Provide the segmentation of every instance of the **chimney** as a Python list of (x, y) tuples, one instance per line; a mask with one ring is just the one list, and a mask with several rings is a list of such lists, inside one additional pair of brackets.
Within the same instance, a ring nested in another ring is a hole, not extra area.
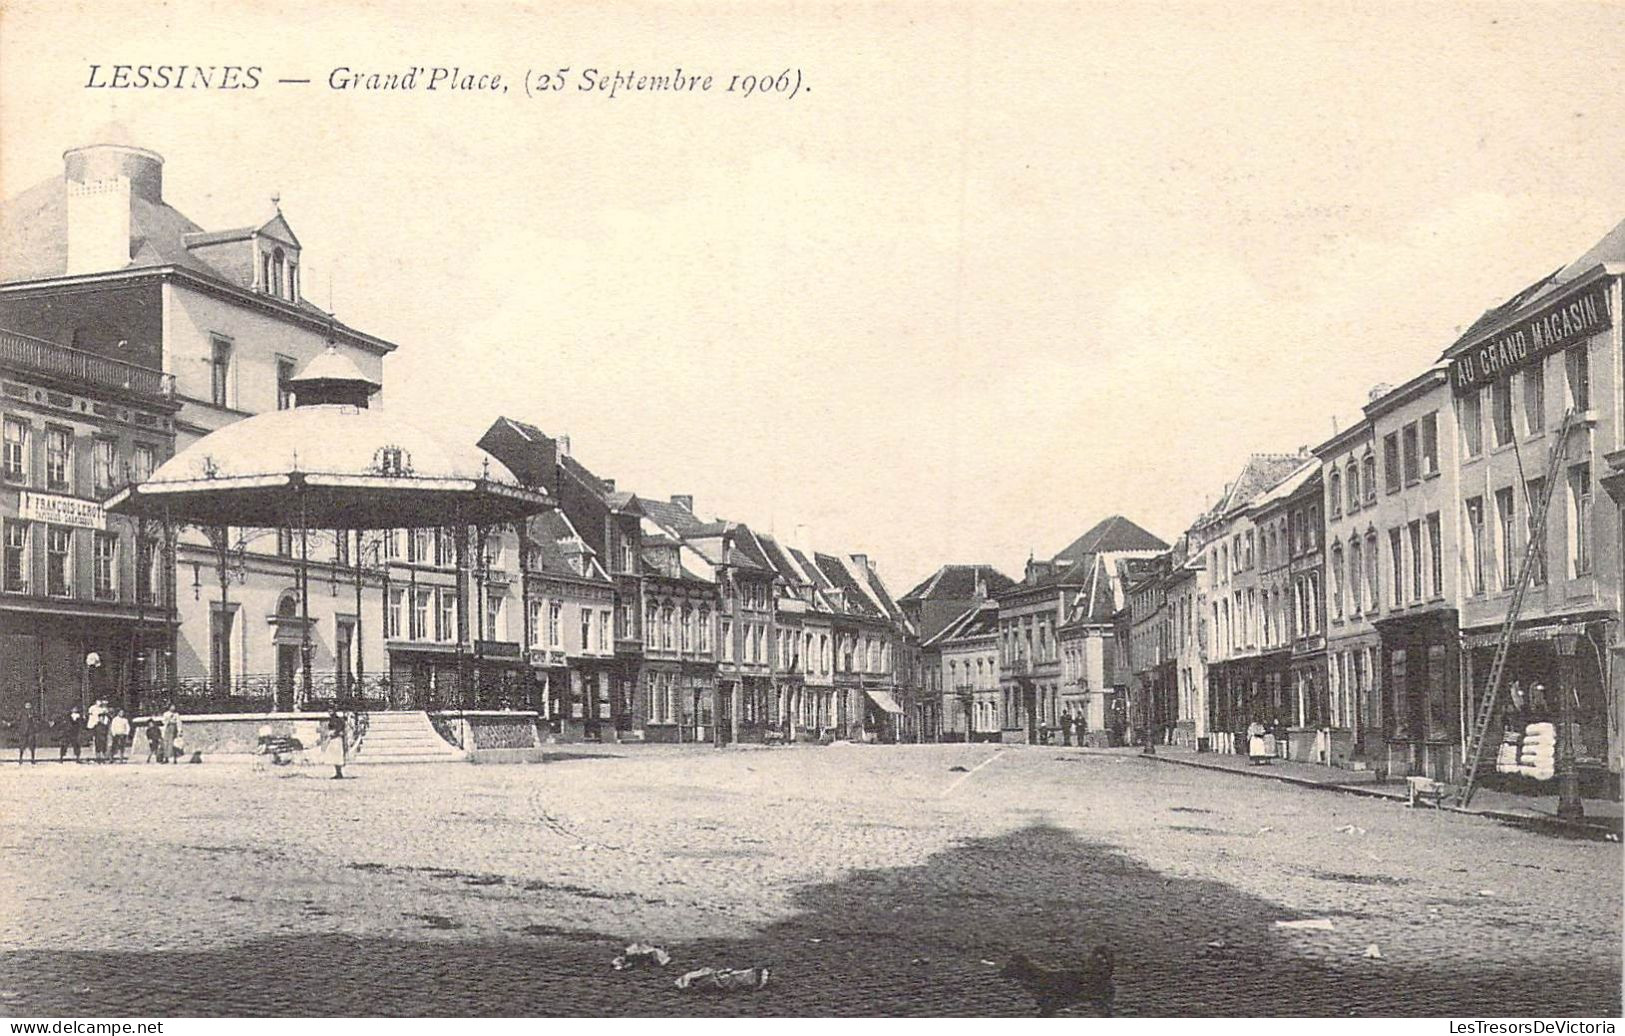
[(851, 556), (853, 563), (860, 569), (866, 572), (870, 570), (870, 565), (868, 556), (863, 553), (853, 553)]
[(614, 478), (604, 478), (602, 481), (605, 487), (605, 491), (612, 493), (616, 491), (616, 483)]
[(68, 249), (66, 274), (112, 271), (124, 268), (131, 260), (131, 210), (134, 196), (155, 204), (161, 203), (162, 157), (153, 152), (118, 143), (98, 143), (64, 152)]
[(571, 455), (571, 440), (569, 434), (563, 434), (557, 437), (557, 451), (559, 456), (563, 457), (567, 457)]
[(691, 514), (694, 514), (694, 499), (692, 495), (675, 494), (670, 496), (670, 502), (674, 505), (680, 506)]

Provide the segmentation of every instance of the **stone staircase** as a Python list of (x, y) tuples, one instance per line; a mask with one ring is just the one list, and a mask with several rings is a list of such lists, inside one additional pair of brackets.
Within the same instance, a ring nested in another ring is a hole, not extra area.
[(468, 757), (465, 752), (446, 741), (433, 726), (426, 711), (374, 712), (368, 714), (366, 730), (352, 752), (351, 761), (358, 764), (384, 764), (446, 762), (466, 762)]

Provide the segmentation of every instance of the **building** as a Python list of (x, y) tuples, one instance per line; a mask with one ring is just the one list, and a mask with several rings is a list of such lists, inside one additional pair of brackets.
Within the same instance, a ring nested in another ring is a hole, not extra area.
[[(1198, 596), (1207, 630), (1205, 641), (1207, 735), (1211, 749), (1228, 752), (1237, 751), (1238, 739), (1253, 720), (1270, 720), (1273, 702), (1266, 697), (1266, 673), (1261, 647), (1264, 611), (1258, 577), (1258, 533), (1250, 510), (1256, 499), (1304, 464), (1306, 457), (1295, 454), (1253, 454), (1213, 508), (1199, 518), (1186, 535), (1204, 553)], [(1318, 614), (1318, 602), (1309, 610)], [(1243, 737), (1239, 750), (1246, 751)]]
[(1126, 557), (1148, 557), (1167, 549), (1167, 544), (1121, 515), (1104, 518), (1049, 561), (1029, 560), (1023, 580), (993, 596), (999, 605), (1000, 720), (1003, 739), (1037, 743), (1042, 729), (1059, 727), (1063, 706), (1084, 717), (1088, 729), (1103, 730), (1112, 695), (1103, 661), (1095, 670), (1084, 666), (1074, 673), (1063, 704), (1063, 667), (1058, 631), (1064, 625), (1071, 625), (1081, 644), (1095, 638), (1104, 659), (1118, 602), (1111, 582), (1117, 560)]
[(85, 351), (0, 328), (0, 670), (0, 715), (15, 716), (24, 701), (34, 702), (37, 714), (53, 721), (73, 706), (104, 698), (135, 712), (154, 689), (167, 688), (174, 647), (173, 531), (154, 523), (106, 515), (101, 503), (128, 482), (142, 480), (173, 454), (177, 402), (171, 375), (117, 358), (115, 346), (84, 340)]
[(1205, 555), (1201, 550), (1191, 551), (1191, 537), (1187, 534), (1179, 538), (1169, 553), (1169, 568), (1165, 589), (1166, 605), (1172, 627), (1171, 653), (1175, 671), (1177, 710), (1169, 739), (1171, 744), (1189, 748), (1199, 748), (1208, 736), (1206, 703), (1207, 633), (1203, 564)]
[(1288, 476), (1254, 501), (1252, 515), (1258, 535), (1261, 586), (1259, 626), (1263, 649), (1259, 657), (1264, 686), (1258, 716), (1284, 736), (1285, 756), (1296, 761), (1330, 762), (1330, 742), (1326, 668), (1325, 563), (1322, 466), (1318, 458), (1310, 457)]
[(1132, 563), (1151, 561), (1149, 557), (1118, 557), (1113, 563), (1103, 554), (1086, 555), (1074, 568), (1080, 586), (1071, 596), (1054, 638), (1060, 662), (1059, 701), (1044, 701), (1041, 690), (1039, 714), (1044, 727), (1059, 728), (1064, 714), (1072, 719), (1079, 744), (1103, 747), (1122, 741), (1137, 721), (1132, 709), (1139, 702), (1130, 700), (1133, 676), (1133, 663), (1121, 570)]
[(917, 630), (922, 641), (929, 640), (949, 624), (959, 619), (970, 609), (993, 595), (1014, 585), (1014, 581), (990, 565), (947, 564), (943, 566), (896, 601), (904, 614)]
[[(1382, 673), (1381, 638), (1374, 623), (1381, 615), (1381, 547), (1378, 521), (1377, 449), (1369, 416), (1361, 419), (1314, 448), (1321, 465), (1321, 481), (1326, 491), (1326, 537), (1328, 562), (1326, 631), (1327, 691), (1332, 717), (1332, 764), (1353, 769), (1375, 769), (1385, 765), (1387, 750), (1383, 734), (1381, 703)], [(1387, 385), (1371, 390), (1371, 402), (1388, 394)]]
[(940, 725), (938, 740), (952, 742), (999, 740), (1001, 736), (1000, 701), (998, 604), (984, 600), (968, 608), (924, 643), (927, 658), (937, 658), (937, 670), (931, 686), (941, 688)]
[[(1453, 781), (1460, 771), (1461, 745), (1459, 602), (1461, 573), (1458, 525), (1450, 516), (1460, 515), (1458, 437), (1449, 433), (1450, 401), (1447, 371), (1441, 364), (1372, 399), (1364, 409), (1378, 461), (1379, 481), (1365, 486), (1368, 502), (1361, 510), (1360, 536), (1330, 547), (1328, 623), (1339, 624), (1359, 608), (1380, 636), (1380, 695), (1376, 698), (1373, 719), (1383, 738), (1371, 766), (1390, 775), (1421, 775)], [(1353, 660), (1337, 657), (1336, 686), (1343, 687)], [(1341, 507), (1348, 507), (1346, 487)], [(1359, 569), (1363, 585), (1353, 575)]]
[[(63, 173), (24, 191), (0, 207), (0, 326), (65, 347), (161, 372), (173, 381), (175, 451), (244, 416), (292, 406), (287, 381), (331, 343), (372, 383), (382, 385), (382, 365), (396, 345), (348, 326), (306, 300), (302, 289), (305, 258), (289, 220), (273, 205), (266, 216), (226, 230), (206, 231), (169, 204), (163, 193), (163, 158), (134, 144), (115, 128), (65, 153)], [(174, 576), (178, 626), (173, 666), (184, 702), (203, 709), (212, 696), (261, 697), (292, 706), (302, 629), (287, 607), (296, 577), (295, 552), (308, 546), (317, 565), (311, 581), (334, 592), (311, 594), (312, 666), (323, 694), (349, 680), (362, 657), (383, 658), (381, 624), (363, 621), (362, 612), (382, 612), (378, 574), (366, 578), (363, 609), (339, 589), (351, 573), (351, 544), (346, 536), (301, 543), (287, 529), (184, 530), (177, 539)]]
[[(1621, 361), (1621, 277), (1625, 270), (1625, 223), (1621, 223), (1584, 255), (1483, 314), (1442, 356), (1449, 369), (1459, 447), (1457, 505), (1463, 556), (1460, 620), (1470, 694), (1461, 715), (1471, 716), (1485, 682), (1531, 528), (1529, 519), (1547, 487), (1552, 493), (1543, 542), (1536, 547), (1536, 582), (1524, 597), (1505, 679), (1515, 723), (1571, 722), (1574, 758), (1585, 780), (1608, 784), (1620, 771), (1618, 668), (1610, 679), (1610, 661), (1620, 650), (1621, 528), (1619, 508), (1597, 506), (1599, 485), (1619, 493)], [(1388, 656), (1389, 699), (1412, 700), (1408, 686), (1423, 673), (1431, 700), (1433, 656), (1423, 662), (1406, 651)], [(1563, 449), (1552, 486), (1540, 485), (1555, 449)], [(1570, 412), (1574, 420), (1567, 438), (1560, 435)]]
[(1133, 673), (1131, 715), (1137, 727), (1144, 724), (1153, 743), (1171, 743), (1170, 731), (1179, 718), (1179, 689), (1175, 651), (1174, 622), (1168, 596), (1173, 556), (1171, 550), (1148, 560), (1126, 559), (1119, 563), (1119, 577), (1127, 603), (1126, 613), (1128, 650), (1125, 668)]

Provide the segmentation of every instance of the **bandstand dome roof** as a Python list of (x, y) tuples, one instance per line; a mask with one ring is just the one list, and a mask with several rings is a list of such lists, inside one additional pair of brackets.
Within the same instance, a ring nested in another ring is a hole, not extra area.
[(553, 506), (543, 490), (524, 487), (502, 463), (475, 445), (450, 445), (390, 413), (348, 403), (306, 401), (334, 396), (363, 399), (377, 389), (377, 383), (360, 375), (350, 361), (329, 348), (289, 382), (300, 398), (293, 408), (248, 417), (210, 433), (157, 468), (149, 479), (124, 489), (107, 502), (108, 511), (203, 525), (330, 528), (402, 528), (515, 521)]

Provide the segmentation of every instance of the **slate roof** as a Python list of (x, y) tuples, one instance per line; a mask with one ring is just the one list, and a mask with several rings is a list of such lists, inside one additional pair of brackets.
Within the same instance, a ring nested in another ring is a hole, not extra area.
[(1295, 470), (1257, 497), (1252, 504), (1253, 508), (1260, 510), (1287, 500), (1321, 471), (1321, 460), (1317, 457), (1312, 456)]
[(969, 608), (922, 645), (922, 647), (941, 646), (956, 641), (998, 635), (998, 606), (991, 602), (984, 602)]
[(967, 599), (974, 597), (978, 574), (988, 594), (992, 594), (1014, 585), (1014, 580), (989, 565), (948, 564), (941, 567), (899, 600), (909, 602), (942, 599), (946, 600)]
[(1082, 585), (1070, 605), (1066, 625), (1095, 625), (1110, 624), (1119, 606), (1118, 595), (1104, 559), (1097, 554), (1092, 556), (1082, 581)]
[(1076, 562), (1091, 554), (1131, 551), (1159, 551), (1168, 549), (1167, 543), (1121, 515), (1113, 515), (1101, 521), (1056, 555), (1054, 560), (1058, 562)]
[(841, 593), (846, 613), (876, 617), (885, 617), (879, 607), (871, 598), (866, 588), (860, 583), (851, 569), (838, 557), (815, 552), (814, 559), (819, 569), (825, 576), (834, 591)]
[[(543, 573), (588, 579), (597, 582), (610, 583), (610, 578), (597, 561), (593, 551), (580, 536), (562, 511), (555, 509), (530, 517), (527, 521), (527, 531)], [(570, 561), (571, 556), (584, 555), (587, 560), (582, 573), (576, 572)]]
[(1238, 508), (1246, 505), (1256, 497), (1288, 476), (1310, 458), (1296, 453), (1269, 454), (1258, 453), (1250, 456), (1239, 475), (1228, 487), (1217, 503), (1194, 522), (1191, 528), (1200, 528), (1221, 519)]
[(687, 508), (669, 502), (639, 497), (639, 503), (644, 513), (660, 524), (680, 534), (691, 534), (717, 523), (703, 523)]

